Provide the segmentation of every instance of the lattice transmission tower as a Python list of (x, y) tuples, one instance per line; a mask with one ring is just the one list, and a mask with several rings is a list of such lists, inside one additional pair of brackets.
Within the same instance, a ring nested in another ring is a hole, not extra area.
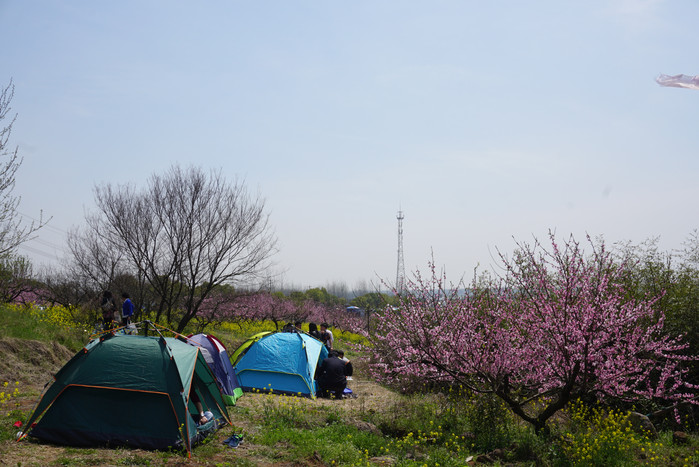
[(397, 261), (396, 290), (398, 294), (402, 294), (405, 284), (405, 272), (403, 252), (403, 222), (404, 216), (402, 210), (399, 210), (397, 215), (398, 225), (398, 240)]

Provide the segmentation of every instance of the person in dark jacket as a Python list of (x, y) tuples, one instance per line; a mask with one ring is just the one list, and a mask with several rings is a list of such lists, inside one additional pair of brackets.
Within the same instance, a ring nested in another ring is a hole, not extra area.
[(309, 330), (308, 334), (313, 337), (319, 340), (321, 340), (321, 335), (319, 330), (318, 329), (316, 324), (310, 321), (309, 326)]
[(335, 351), (331, 351), (328, 357), (323, 360), (317, 372), (317, 380), (321, 397), (333, 397), (337, 399), (342, 398), (345, 389), (347, 385), (348, 370), (351, 371), (351, 366), (349, 369), (344, 361), (340, 359)]
[(102, 312), (103, 330), (108, 330), (116, 327), (115, 318), (115, 314), (117, 310), (114, 300), (114, 298), (111, 291), (105, 290), (103, 293), (100, 305)]

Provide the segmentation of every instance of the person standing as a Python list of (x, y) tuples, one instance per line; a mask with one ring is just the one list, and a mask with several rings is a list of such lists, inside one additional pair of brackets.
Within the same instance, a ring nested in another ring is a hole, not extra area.
[(111, 291), (105, 290), (103, 293), (100, 305), (101, 310), (102, 314), (103, 330), (107, 330), (112, 329), (115, 325), (115, 315), (117, 310), (113, 295)]
[(122, 295), (122, 326), (128, 326), (134, 313), (134, 305), (130, 298), (128, 293), (124, 292)]
[(320, 330), (319, 332), (317, 326), (315, 323), (311, 322), (309, 324), (309, 330), (308, 334), (313, 337), (319, 340), (321, 340), (321, 335)]
[(334, 338), (333, 337), (332, 331), (330, 331), (328, 323), (325, 322), (320, 325), (321, 340), (329, 351), (332, 350)]

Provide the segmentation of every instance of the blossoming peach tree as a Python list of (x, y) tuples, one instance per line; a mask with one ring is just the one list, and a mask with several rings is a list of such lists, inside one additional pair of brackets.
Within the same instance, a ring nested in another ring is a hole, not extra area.
[(631, 298), (622, 285), (626, 266), (615, 262), (602, 244), (595, 244), (588, 238), (593, 251), (588, 256), (572, 236), (559, 246), (553, 234), (549, 234), (551, 246), (548, 250), (537, 241), (532, 244), (520, 244), (511, 258), (500, 255), (504, 273), (499, 277), (473, 281), (469, 287), (447, 286), (446, 277), (430, 263), (430, 277), (423, 277), (418, 271), (400, 299), (399, 306), (386, 309), (378, 318), (378, 331), (374, 338), (374, 373), (387, 382), (399, 383), (414, 378), (460, 384), (474, 392), (495, 394), (507, 404), (515, 414), (531, 424), (537, 432), (546, 431), (549, 418), (571, 401), (580, 398), (613, 399), (628, 401), (659, 399), (667, 401), (693, 401), (697, 387), (683, 380), (685, 362), (695, 357), (683, 354), (687, 346), (663, 332), (663, 312), (656, 306), (659, 297)]
[(268, 320), (272, 321), (277, 329), (287, 320), (303, 319), (303, 310), (299, 310), (293, 302), (277, 294), (265, 292), (243, 292), (235, 294), (211, 294), (202, 305), (202, 311), (198, 318), (202, 321), (205, 317), (210, 322), (220, 323), (225, 321), (237, 323)]
[(203, 302), (196, 320), (202, 330), (209, 323), (231, 322), (240, 324), (247, 322), (268, 320), (273, 322), (277, 331), (287, 322), (293, 322), (298, 321), (319, 323), (326, 322), (341, 332), (348, 331), (364, 334), (364, 322), (363, 318), (355, 314), (347, 312), (344, 306), (331, 306), (308, 299), (297, 301), (287, 298), (282, 293), (256, 292), (222, 293), (212, 293)]

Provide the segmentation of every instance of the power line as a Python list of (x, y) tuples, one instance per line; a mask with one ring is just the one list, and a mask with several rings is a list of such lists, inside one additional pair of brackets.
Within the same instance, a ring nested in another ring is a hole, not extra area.
[(41, 239), (37, 237), (27, 241), (30, 243), (35, 243), (55, 249), (59, 250), (63, 250), (64, 246), (45, 240)]
[(45, 251), (35, 248), (25, 244), (21, 244), (18, 248), (25, 251), (50, 259), (54, 260), (58, 260), (59, 256), (54, 253), (49, 253)]
[[(42, 226), (42, 229), (52, 230), (53, 231), (67, 236), (68, 232), (60, 228), (54, 226), (49, 223), (47, 223)], [(38, 219), (34, 217), (18, 211), (17, 213), (24, 218), (29, 220), (35, 223), (46, 222), (50, 222), (50, 221)]]

